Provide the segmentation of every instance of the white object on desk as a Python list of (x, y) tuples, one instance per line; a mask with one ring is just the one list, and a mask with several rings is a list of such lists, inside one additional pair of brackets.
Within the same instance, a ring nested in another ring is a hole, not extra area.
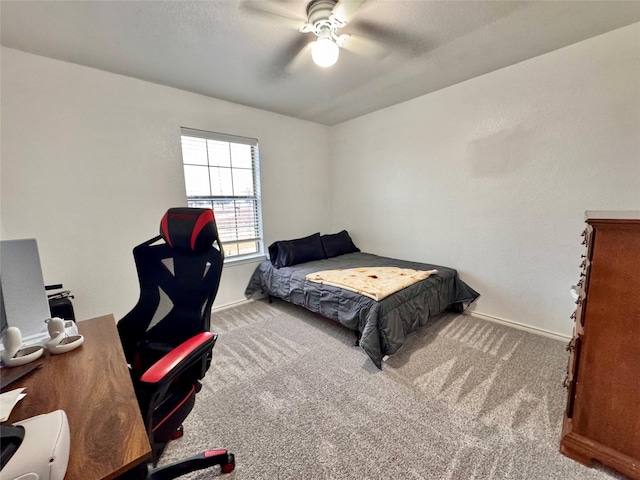
[(24, 392), (25, 388), (20, 388), (13, 390), (0, 394), (0, 422), (5, 422), (9, 417), (14, 407), (20, 400), (26, 396)]
[(3, 364), (9, 367), (16, 367), (33, 361), (41, 357), (44, 351), (43, 347), (39, 346), (31, 346), (23, 348), (22, 338), (20, 330), (16, 327), (9, 327), (6, 331), (3, 338), (4, 351), (2, 352), (1, 359)]
[(18, 449), (9, 460), (2, 470), (2, 480), (63, 480), (67, 469), (70, 451), (70, 434), (67, 416), (63, 410), (57, 410), (51, 413), (35, 416), (13, 424), (15, 426), (22, 426), (25, 430), (25, 436)]
[[(84, 338), (83, 336), (78, 334), (71, 336), (68, 335), (65, 326), (65, 321), (59, 317), (55, 317), (46, 321), (48, 325), (48, 331), (51, 338), (45, 345), (51, 354), (60, 354), (68, 352), (82, 345)], [(77, 329), (75, 326), (74, 322), (71, 322), (73, 327), (77, 334)]]
[(78, 335), (69, 337), (62, 333), (51, 340), (45, 345), (51, 354), (59, 354), (66, 353), (73, 350), (77, 348), (83, 344), (84, 338), (82, 335)]

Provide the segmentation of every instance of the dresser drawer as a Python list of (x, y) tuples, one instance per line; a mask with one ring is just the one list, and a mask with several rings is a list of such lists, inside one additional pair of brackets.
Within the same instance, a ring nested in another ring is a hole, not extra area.
[(580, 354), (582, 346), (581, 336), (576, 333), (573, 338), (569, 343), (566, 348), (570, 353), (567, 368), (567, 372), (563, 386), (568, 389), (567, 398), (566, 414), (567, 418), (572, 418), (575, 395), (576, 380), (577, 378), (576, 374), (580, 358)]

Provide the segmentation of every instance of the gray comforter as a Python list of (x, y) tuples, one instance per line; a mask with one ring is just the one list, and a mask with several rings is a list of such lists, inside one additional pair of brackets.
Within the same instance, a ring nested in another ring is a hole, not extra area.
[[(404, 344), (408, 335), (427, 323), (429, 318), (449, 308), (461, 311), (480, 295), (458, 278), (456, 270), (440, 266), (399, 260), (358, 252), (277, 269), (268, 261), (263, 262), (255, 269), (244, 294), (249, 297), (258, 291), (304, 307), (323, 316), (337, 321), (348, 328), (361, 333), (360, 344), (377, 367), (381, 368), (382, 357), (392, 355)], [(351, 291), (328, 285), (307, 281), (306, 274), (323, 270), (379, 266), (393, 266), (418, 270), (438, 269), (438, 273), (401, 290), (383, 299), (379, 302)]]

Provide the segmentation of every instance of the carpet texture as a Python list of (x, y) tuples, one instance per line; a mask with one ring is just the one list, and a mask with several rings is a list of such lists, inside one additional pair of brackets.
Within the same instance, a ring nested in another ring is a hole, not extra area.
[[(303, 309), (281, 301), (270, 304), (259, 300), (212, 314), (212, 330), (220, 334), (211, 365), (193, 411), (184, 424), (185, 436), (169, 444), (160, 464), (166, 464), (210, 448), (226, 448), (236, 455), (236, 472), (221, 477), (230, 479), (601, 479), (623, 478), (602, 469), (589, 469), (561, 455), (558, 450), (566, 391), (561, 385), (566, 370), (567, 356), (562, 342), (463, 315), (446, 313), (433, 318), (430, 324), (413, 334), (406, 345), (378, 370), (360, 348), (353, 346), (353, 332)], [(181, 477), (194, 480), (203, 480), (218, 476), (218, 467)]]

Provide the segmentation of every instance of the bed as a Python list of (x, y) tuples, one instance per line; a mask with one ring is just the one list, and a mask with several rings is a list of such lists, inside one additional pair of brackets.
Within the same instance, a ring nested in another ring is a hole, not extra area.
[[(326, 258), (319, 258), (287, 265), (275, 266), (274, 252), (270, 246), (271, 259), (260, 263), (254, 272), (245, 291), (247, 297), (260, 292), (295, 304), (338, 322), (359, 334), (359, 344), (377, 367), (381, 369), (383, 356), (393, 354), (403, 345), (410, 334), (428, 323), (430, 318), (448, 309), (461, 312), (480, 295), (460, 279), (453, 268), (394, 259), (361, 252), (354, 246), (349, 253), (342, 253)], [(437, 270), (437, 274), (432, 275), (394, 293), (379, 301), (343, 288), (309, 281), (306, 276), (319, 271), (364, 267), (397, 267), (418, 270)]]

